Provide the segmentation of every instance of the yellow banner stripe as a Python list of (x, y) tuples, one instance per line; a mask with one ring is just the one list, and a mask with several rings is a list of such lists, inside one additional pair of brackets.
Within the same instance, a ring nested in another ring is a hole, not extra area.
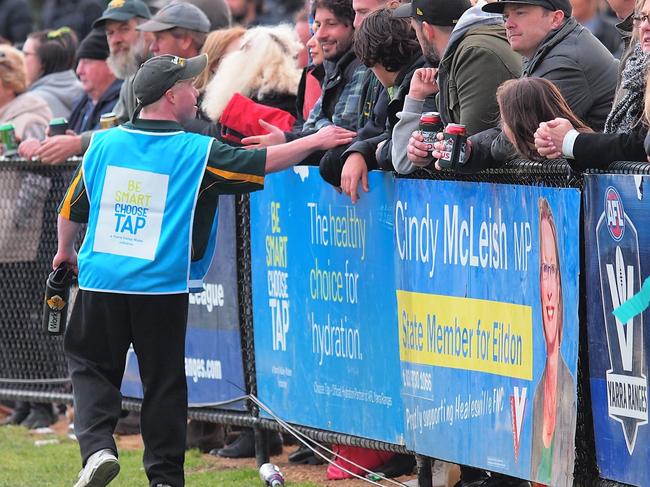
[(532, 380), (533, 359), (532, 342), (532, 308), (528, 306), (486, 300), (420, 293), (397, 290), (397, 299), (400, 357), (402, 361), (418, 364), (482, 372), (509, 377)]

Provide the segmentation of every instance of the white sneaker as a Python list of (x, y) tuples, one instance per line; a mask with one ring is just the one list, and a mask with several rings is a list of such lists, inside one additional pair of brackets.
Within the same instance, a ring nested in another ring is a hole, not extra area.
[(96, 452), (89, 457), (84, 468), (79, 472), (79, 479), (73, 487), (105, 487), (116, 477), (119, 472), (120, 468), (117, 458), (111, 449), (103, 449)]

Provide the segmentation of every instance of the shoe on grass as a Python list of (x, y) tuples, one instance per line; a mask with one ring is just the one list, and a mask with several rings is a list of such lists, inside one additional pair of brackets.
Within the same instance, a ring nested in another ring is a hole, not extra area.
[(102, 449), (92, 454), (88, 459), (84, 467), (79, 474), (79, 479), (73, 487), (105, 487), (116, 477), (119, 472), (120, 468), (117, 458), (113, 451), (109, 449)]

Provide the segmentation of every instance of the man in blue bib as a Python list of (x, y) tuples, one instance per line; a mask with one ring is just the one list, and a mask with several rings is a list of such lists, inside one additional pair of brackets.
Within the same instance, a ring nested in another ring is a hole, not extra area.
[[(141, 418), (141, 429), (145, 447), (143, 462), (151, 487), (184, 487), (183, 469), (187, 418), (187, 388), (184, 367), (184, 351), (191, 261), (199, 259), (207, 246), (218, 194), (251, 192), (263, 188), (265, 173), (282, 170), (305, 158), (312, 151), (350, 142), (355, 133), (336, 127), (327, 127), (312, 136), (262, 150), (246, 150), (225, 145), (212, 138), (184, 132), (177, 121), (195, 116), (197, 92), (191, 82), (207, 65), (207, 55), (187, 59), (169, 55), (154, 57), (142, 65), (133, 82), (138, 106), (131, 122), (109, 130), (96, 132), (59, 209), (57, 253), (53, 261), (54, 268), (65, 263), (78, 271), (79, 291), (63, 343), (74, 391), (75, 427), (84, 466), (74, 487), (105, 487), (119, 472), (116, 447), (112, 434), (121, 409), (120, 387), (128, 348), (132, 342), (138, 358), (144, 391)], [(73, 246), (82, 223), (89, 224), (78, 257)]]

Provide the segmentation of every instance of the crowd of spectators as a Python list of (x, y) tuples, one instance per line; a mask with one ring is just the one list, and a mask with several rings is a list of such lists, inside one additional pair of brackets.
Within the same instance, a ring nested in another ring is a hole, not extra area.
[[(605, 168), (615, 160), (647, 160), (648, 97), (646, 87), (650, 49), (650, 0), (440, 0), (417, 0), (402, 4), (397, 0), (161, 0), (44, 0), (36, 10), (24, 0), (0, 0), (0, 122), (13, 124), (22, 157), (56, 165), (85, 152), (103, 114), (114, 113), (120, 124), (133, 119), (141, 108), (132, 88), (136, 71), (148, 57), (166, 54), (187, 58), (206, 53), (209, 60), (206, 70), (194, 81), (199, 95), (197, 117), (181, 121), (185, 130), (210, 135), (230, 144), (259, 147), (276, 145), (309, 135), (330, 124), (356, 132), (353, 143), (310, 154), (303, 163), (318, 166), (323, 179), (356, 202), (368, 190), (368, 170), (378, 169), (406, 174), (422, 168), (437, 170), (442, 144), (427, 142), (417, 128), (422, 112), (439, 112), (443, 124), (464, 124), (469, 135), (464, 161), (457, 170), (469, 173), (499, 166), (515, 158), (539, 160), (565, 157), (575, 169)], [(460, 485), (506, 485), (507, 480), (468, 469)], [(69, 121), (66, 134), (48, 134), (49, 120), (62, 117)], [(245, 432), (250, 443), (223, 455), (250, 454), (253, 436)]]

